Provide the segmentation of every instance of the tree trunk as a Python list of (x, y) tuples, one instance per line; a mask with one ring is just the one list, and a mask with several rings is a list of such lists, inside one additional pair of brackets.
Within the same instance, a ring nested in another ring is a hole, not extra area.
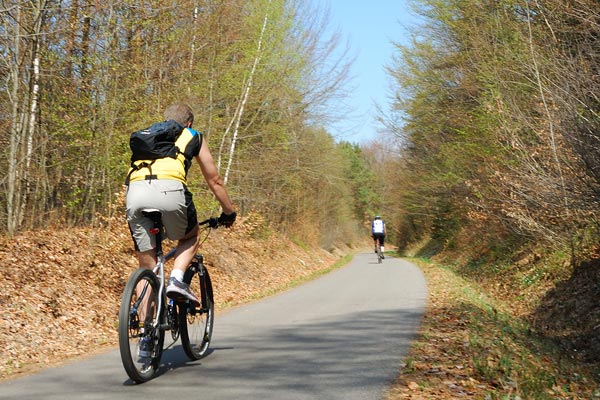
[(14, 235), (18, 226), (18, 213), (20, 194), (20, 182), (18, 166), (19, 155), (19, 151), (21, 140), (22, 128), (19, 110), (19, 102), (21, 90), (21, 85), (19, 61), (21, 58), (21, 48), (20, 44), (21, 30), (21, 6), (17, 7), (14, 28), (14, 51), (9, 68), (12, 81), (12, 86), (10, 98), (12, 102), (12, 120), (10, 136), (10, 148), (8, 164), (7, 213), (7, 228), (9, 236)]
[(40, 85), (40, 46), (41, 30), (43, 22), (43, 14), (47, 4), (47, 0), (38, 0), (35, 5), (33, 19), (33, 31), (30, 39), (32, 44), (31, 61), (30, 89), (28, 112), (27, 120), (28, 120), (27, 128), (24, 133), (25, 137), (26, 145), (23, 157), (24, 159), (23, 168), (21, 174), (23, 183), (25, 187), (21, 190), (20, 197), (20, 205), (17, 218), (17, 228), (22, 224), (24, 219), (29, 200), (29, 195), (31, 191), (31, 167), (33, 155), (34, 143), (34, 132), (36, 132)]
[(232, 164), (239, 131), (239, 127), (244, 110), (252, 85), (254, 75), (259, 61), (261, 57), (262, 43), (268, 20), (268, 14), (266, 14), (264, 18), (257, 46), (257, 50), (253, 65), (249, 75), (248, 81), (244, 90), (236, 120), (230, 147), (228, 163), (223, 180), (225, 185), (227, 184), (230, 171)]

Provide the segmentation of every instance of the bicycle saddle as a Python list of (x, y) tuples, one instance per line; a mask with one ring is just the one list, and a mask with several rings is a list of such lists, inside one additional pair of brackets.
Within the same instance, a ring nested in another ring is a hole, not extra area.
[(146, 217), (156, 221), (160, 221), (162, 216), (162, 212), (160, 210), (156, 209), (146, 209), (142, 210), (142, 215)]

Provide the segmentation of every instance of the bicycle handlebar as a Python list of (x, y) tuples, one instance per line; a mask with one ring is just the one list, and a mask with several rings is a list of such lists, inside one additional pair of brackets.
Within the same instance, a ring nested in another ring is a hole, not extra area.
[(216, 228), (222, 226), (228, 227), (232, 226), (236, 219), (236, 213), (234, 212), (230, 214), (225, 214), (223, 211), (219, 217), (211, 217), (199, 223), (200, 226), (208, 224), (210, 228)]
[(209, 225), (209, 227), (214, 228), (212, 229), (217, 228), (221, 225), (219, 222), (217, 217), (211, 217), (199, 223), (200, 226), (205, 225)]

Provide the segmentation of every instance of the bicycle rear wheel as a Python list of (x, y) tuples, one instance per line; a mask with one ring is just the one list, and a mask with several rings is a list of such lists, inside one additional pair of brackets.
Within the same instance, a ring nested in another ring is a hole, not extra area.
[(377, 251), (378, 263), (382, 263), (383, 255), (381, 249), (381, 247), (378, 243), (377, 247)]
[(194, 361), (202, 358), (207, 355), (213, 330), (214, 314), (213, 288), (208, 271), (201, 263), (194, 263), (188, 269), (184, 278), (185, 282), (190, 284), (190, 288), (192, 292), (200, 296), (202, 303), (200, 307), (194, 307), (190, 302), (180, 303), (178, 312), (179, 320), (180, 336), (183, 348), (187, 356)]
[(145, 382), (152, 378), (159, 364), (163, 349), (164, 333), (156, 322), (161, 320), (158, 311), (159, 280), (152, 271), (144, 268), (140, 268), (132, 274), (127, 283), (123, 293), (119, 314), (119, 329), (118, 327), (120, 354), (124, 368), (130, 378), (137, 383)]

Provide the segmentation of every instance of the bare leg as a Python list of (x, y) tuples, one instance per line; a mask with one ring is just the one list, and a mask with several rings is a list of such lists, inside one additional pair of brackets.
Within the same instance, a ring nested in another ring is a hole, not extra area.
[(156, 265), (157, 261), (154, 248), (150, 250), (146, 251), (137, 253), (138, 256), (139, 266), (142, 267), (149, 269), (153, 269)]
[(175, 255), (174, 264), (173, 268), (181, 271), (185, 272), (193, 258), (196, 253), (198, 246), (197, 236), (198, 232), (198, 227), (196, 226), (193, 230), (188, 233), (184, 238), (178, 241), (177, 249)]

